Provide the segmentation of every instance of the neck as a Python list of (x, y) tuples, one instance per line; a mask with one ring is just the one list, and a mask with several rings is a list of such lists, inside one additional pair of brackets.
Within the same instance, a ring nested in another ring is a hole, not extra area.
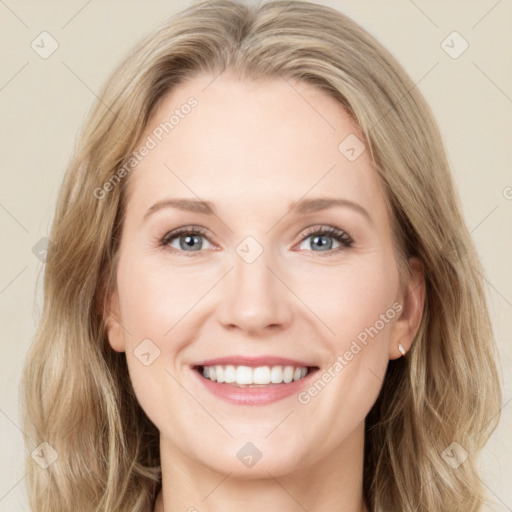
[(222, 474), (194, 459), (190, 458), (177, 447), (161, 436), (160, 445), (162, 468), (162, 488), (156, 502), (154, 512), (175, 512), (179, 511), (202, 512), (233, 512), (242, 509), (246, 512), (258, 512), (263, 509), (285, 512), (295, 512), (299, 510), (313, 510), (317, 512), (367, 512), (362, 496), (362, 485), (364, 442), (364, 425), (362, 424), (335, 450), (311, 464), (305, 465), (285, 474), (276, 475), (270, 470), (263, 470), (252, 478), (238, 477), (235, 471)]

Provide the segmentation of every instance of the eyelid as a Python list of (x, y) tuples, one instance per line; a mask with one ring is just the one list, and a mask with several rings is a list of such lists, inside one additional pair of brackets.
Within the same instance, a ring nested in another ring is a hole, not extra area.
[(184, 226), (174, 229), (166, 233), (161, 239), (161, 243), (164, 245), (169, 243), (173, 239), (184, 233), (192, 233), (199, 234), (207, 238), (210, 243), (212, 243), (208, 235), (208, 230), (200, 226), (192, 225)]
[(314, 234), (326, 234), (335, 238), (338, 236), (339, 238), (343, 238), (346, 243), (353, 244), (354, 240), (348, 232), (340, 228), (331, 225), (325, 224), (316, 224), (306, 228), (300, 233), (300, 237), (299, 241), (302, 241), (310, 236)]
[[(335, 239), (342, 246), (332, 250), (324, 251), (305, 251), (308, 252), (319, 253), (320, 256), (328, 256), (337, 253), (341, 250), (350, 248), (354, 244), (354, 240), (349, 233), (344, 230), (328, 224), (317, 224), (306, 227), (302, 230), (298, 236), (297, 240), (293, 245), (301, 244), (311, 236), (315, 234), (328, 236)], [(163, 237), (159, 239), (159, 245), (174, 253), (186, 254), (190, 256), (200, 255), (205, 250), (193, 251), (183, 251), (169, 247), (169, 243), (183, 234), (192, 234), (199, 235), (207, 239), (210, 244), (215, 245), (210, 238), (208, 229), (195, 225), (187, 225), (172, 230), (166, 233)], [(218, 249), (209, 249), (213, 251)]]

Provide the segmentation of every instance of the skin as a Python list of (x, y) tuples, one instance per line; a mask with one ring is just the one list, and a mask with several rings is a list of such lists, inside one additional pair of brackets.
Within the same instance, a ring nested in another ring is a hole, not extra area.
[[(308, 83), (280, 80), (242, 81), (228, 72), (217, 77), (201, 74), (171, 91), (155, 112), (141, 141), (193, 95), (199, 103), (131, 172), (117, 271), (117, 289), (111, 293), (107, 323), (109, 344), (116, 351), (125, 351), (131, 378), (139, 403), (160, 432), (162, 487), (155, 506), (155, 512), (259, 510), (360, 512), (365, 509), (362, 497), (362, 479), (365, 417), (377, 398), (389, 360), (400, 357), (398, 342), (408, 351), (420, 324), (425, 292), (421, 263), (411, 258), (412, 278), (401, 290), (384, 194), (367, 150), (350, 162), (337, 148), (349, 133), (364, 138), (356, 125), (335, 99)], [(200, 360), (229, 355), (274, 355), (312, 362), (323, 372), (341, 356), (360, 332), (372, 325), (396, 302), (404, 306), (309, 404), (299, 404), (296, 394), (267, 405), (235, 405), (222, 401), (206, 390), (189, 366)], [(369, 211), (371, 222), (351, 207), (339, 207), (301, 215), (288, 211), (291, 201), (322, 196), (350, 199)], [(215, 205), (216, 216), (164, 207), (143, 219), (150, 206), (169, 197), (209, 200)], [(208, 234), (187, 251), (180, 248), (179, 237), (170, 242), (176, 253), (158, 243), (170, 230), (191, 225), (204, 227)], [(349, 234), (355, 241), (349, 249), (327, 235), (330, 251), (322, 251), (306, 227), (330, 225)], [(251, 235), (264, 252), (250, 265), (236, 253), (237, 246)], [(148, 367), (134, 355), (135, 348), (148, 337), (161, 353)], [(261, 459), (250, 469), (240, 462), (236, 454), (249, 440), (263, 453)]]

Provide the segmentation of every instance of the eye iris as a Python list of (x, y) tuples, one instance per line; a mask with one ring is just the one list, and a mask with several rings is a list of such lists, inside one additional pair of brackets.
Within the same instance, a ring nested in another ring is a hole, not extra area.
[(317, 247), (318, 247), (322, 250), (328, 250), (332, 248), (332, 239), (330, 236), (326, 235), (317, 235), (313, 237), (313, 244), (318, 244)]
[(180, 248), (182, 249), (193, 248), (194, 243), (198, 241), (199, 248), (201, 248), (201, 239), (200, 241), (201, 236), (199, 235), (186, 235), (180, 237)]

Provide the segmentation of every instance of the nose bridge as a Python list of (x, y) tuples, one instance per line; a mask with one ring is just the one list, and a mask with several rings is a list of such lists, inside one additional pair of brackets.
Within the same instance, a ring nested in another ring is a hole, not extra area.
[(266, 250), (252, 237), (246, 237), (236, 248), (233, 261), (234, 268), (225, 284), (225, 291), (220, 310), (220, 320), (226, 326), (235, 325), (243, 330), (256, 331), (270, 327), (283, 326), (289, 322), (291, 317), (290, 313), (289, 294), (286, 293), (286, 286), (274, 275), (279, 273), (279, 269), (274, 268), (277, 264), (270, 250)]

